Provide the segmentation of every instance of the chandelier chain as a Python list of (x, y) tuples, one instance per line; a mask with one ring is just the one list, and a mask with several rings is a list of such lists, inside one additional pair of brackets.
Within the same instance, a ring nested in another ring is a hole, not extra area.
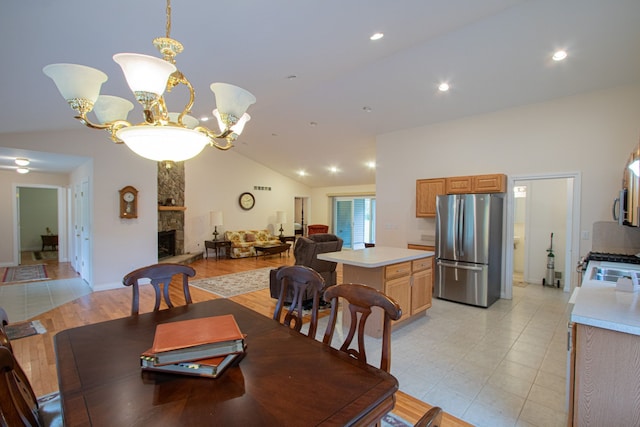
[(171, 23), (171, 1), (167, 0), (166, 13), (166, 37), (170, 39)]

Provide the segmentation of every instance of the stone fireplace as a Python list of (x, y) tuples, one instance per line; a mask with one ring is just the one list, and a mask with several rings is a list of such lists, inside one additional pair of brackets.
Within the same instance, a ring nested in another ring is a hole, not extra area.
[(171, 230), (167, 231), (158, 231), (158, 260), (168, 257), (176, 255), (176, 230)]
[(160, 259), (161, 246), (160, 237), (161, 233), (168, 232), (173, 232), (174, 236), (174, 251), (173, 255), (180, 255), (184, 254), (184, 191), (185, 185), (184, 162), (174, 163), (158, 162), (158, 171), (157, 175), (158, 183), (158, 255)]

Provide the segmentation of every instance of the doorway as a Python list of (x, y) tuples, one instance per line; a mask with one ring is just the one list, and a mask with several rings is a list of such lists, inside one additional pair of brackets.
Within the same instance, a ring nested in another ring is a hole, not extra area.
[(23, 252), (41, 256), (45, 250), (56, 251), (55, 255), (58, 260), (66, 258), (65, 254), (66, 242), (65, 238), (66, 232), (66, 211), (65, 207), (66, 193), (64, 188), (55, 186), (39, 185), (14, 185), (15, 200), (14, 213), (14, 260), (17, 265), (23, 264), (22, 256)]
[(572, 266), (576, 265), (579, 248), (580, 188), (580, 173), (568, 173), (566, 174), (515, 176), (509, 177), (507, 200), (507, 209), (505, 257), (505, 284), (501, 297), (511, 299), (514, 282), (521, 280), (532, 285), (542, 285), (542, 280), (547, 272), (547, 250), (551, 248), (551, 233), (553, 233), (553, 251), (555, 263), (556, 280), (560, 280), (562, 289), (568, 293), (574, 285), (573, 281), (577, 279)]
[(343, 248), (348, 249), (360, 249), (365, 247), (365, 243), (375, 243), (375, 207), (376, 200), (372, 197), (335, 197), (333, 203), (333, 215), (334, 233), (338, 236), (343, 239)]

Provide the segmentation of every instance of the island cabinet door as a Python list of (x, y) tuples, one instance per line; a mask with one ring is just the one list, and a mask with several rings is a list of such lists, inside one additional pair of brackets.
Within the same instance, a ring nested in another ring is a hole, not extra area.
[(412, 315), (429, 308), (432, 306), (432, 289), (433, 285), (432, 274), (432, 268), (427, 269), (415, 272), (412, 276), (411, 291), (411, 313)]
[(400, 305), (402, 312), (401, 318), (393, 323), (399, 322), (408, 318), (411, 314), (411, 278), (409, 275), (401, 277), (395, 279), (387, 280), (385, 286), (385, 293)]

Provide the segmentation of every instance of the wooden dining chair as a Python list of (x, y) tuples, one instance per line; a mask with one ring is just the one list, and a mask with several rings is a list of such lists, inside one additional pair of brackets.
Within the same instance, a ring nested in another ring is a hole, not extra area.
[(12, 349), (10, 341), (3, 329), (0, 327), (0, 425), (22, 427), (43, 426), (52, 427), (63, 426), (61, 404), (58, 391), (40, 397), (36, 396), (24, 371), (16, 359)]
[(159, 311), (163, 294), (166, 305), (170, 308), (175, 306), (171, 301), (169, 289), (172, 278), (178, 274), (182, 275), (182, 286), (186, 305), (192, 303), (192, 301), (189, 289), (188, 278), (194, 277), (196, 273), (194, 269), (188, 265), (168, 263), (159, 263), (140, 268), (129, 273), (123, 278), (123, 285), (132, 287), (133, 294), (131, 314), (136, 316), (139, 312), (139, 280), (144, 279), (148, 279), (155, 290), (155, 302), (154, 311)]
[(299, 332), (300, 332), (303, 324), (304, 311), (304, 303), (310, 299), (312, 300), (311, 317), (307, 334), (311, 338), (315, 339), (317, 327), (320, 296), (325, 284), (324, 280), (320, 274), (311, 268), (304, 266), (298, 265), (279, 268), (276, 275), (276, 280), (280, 285), (280, 292), (273, 316), (274, 320), (280, 321), (282, 312), (286, 301), (292, 301), (284, 318), (283, 324)]
[(414, 427), (440, 427), (442, 424), (443, 410), (439, 407), (433, 407), (423, 415), (414, 425)]
[[(391, 321), (400, 319), (402, 312), (399, 304), (382, 292), (364, 284), (338, 284), (325, 289), (324, 297), (325, 301), (331, 301), (331, 312), (328, 325), (323, 338), (323, 343), (330, 346), (334, 335), (338, 310), (338, 298), (343, 298), (348, 305), (351, 320), (348, 334), (340, 349), (363, 363), (367, 363), (364, 335), (365, 324), (372, 311), (372, 307), (380, 307), (383, 311), (383, 325), (381, 359), (380, 368), (388, 373), (390, 369), (391, 337)], [(357, 330), (357, 348), (350, 348), (355, 335)], [(348, 321), (343, 317), (343, 323)]]

